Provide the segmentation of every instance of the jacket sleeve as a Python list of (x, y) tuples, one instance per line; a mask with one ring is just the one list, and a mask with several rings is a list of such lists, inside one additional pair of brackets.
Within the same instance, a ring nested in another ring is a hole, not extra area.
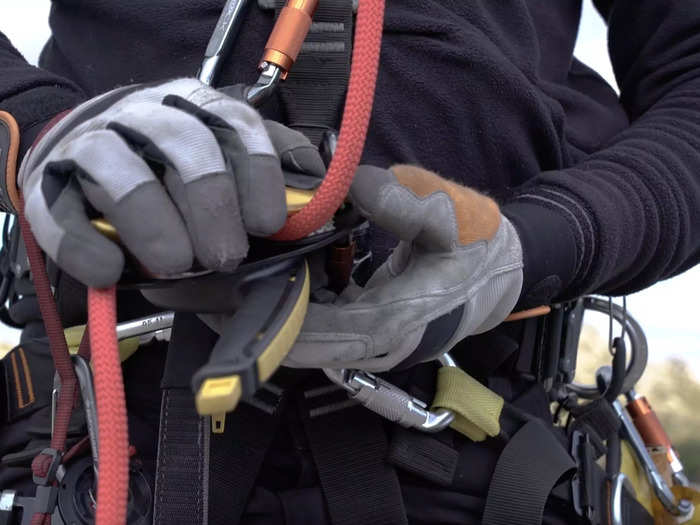
[[(19, 165), (24, 155), (46, 123), (56, 115), (75, 106), (85, 98), (80, 89), (68, 80), (36, 67), (29, 65), (4, 34), (0, 33), (0, 111), (10, 113), (19, 126), (19, 150), (16, 159), (8, 159), (6, 155), (0, 155), (0, 159), (4, 159), (5, 166), (0, 166), (0, 172), (8, 171), (7, 175), (0, 178), (0, 207), (8, 211), (13, 211), (9, 203), (6, 180), (14, 178), (14, 174), (9, 173), (9, 166)], [(6, 154), (10, 146), (5, 145)], [(0, 152), (4, 146), (0, 144)]]
[(512, 219), (521, 234), (525, 255), (525, 288), (521, 303), (529, 304), (554, 297), (570, 297), (589, 292), (619, 294), (638, 290), (688, 269), (700, 260), (700, 3), (680, 0), (603, 0), (599, 2), (608, 15), (610, 55), (621, 92), (620, 100), (632, 123), (604, 148), (569, 169), (542, 173), (518, 191), (516, 198), (504, 206), (504, 213)]

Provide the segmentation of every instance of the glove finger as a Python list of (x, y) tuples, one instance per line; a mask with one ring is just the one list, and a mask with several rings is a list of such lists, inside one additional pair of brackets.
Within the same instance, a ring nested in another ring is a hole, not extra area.
[(90, 223), (85, 211), (82, 193), (76, 179), (61, 173), (49, 169), (45, 171), (41, 185), (37, 185), (26, 197), (24, 213), (40, 246), (57, 265), (70, 275), (88, 286), (103, 288), (112, 285), (118, 281), (124, 265), (124, 257), (119, 247), (100, 234)]
[(108, 130), (100, 130), (83, 136), (69, 143), (62, 154), (64, 161), (51, 163), (52, 170), (75, 175), (88, 201), (108, 219), (118, 231), (122, 241), (131, 253), (150, 271), (157, 274), (172, 274), (186, 271), (192, 266), (193, 254), (187, 230), (181, 216), (166, 192), (143, 159), (133, 152), (115, 132)]
[(264, 124), (280, 159), (286, 182), (290, 186), (302, 189), (313, 189), (319, 186), (326, 173), (326, 167), (318, 150), (304, 134), (271, 120), (265, 120)]
[(169, 97), (163, 102), (196, 116), (212, 130), (231, 167), (236, 180), (238, 200), (245, 229), (251, 234), (259, 236), (268, 236), (278, 231), (284, 224), (287, 214), (284, 178), (278, 157), (258, 113), (245, 103), (235, 100), (215, 91), (200, 92), (192, 101), (175, 96)]
[(206, 268), (227, 271), (233, 270), (246, 255), (248, 246), (246, 234), (241, 221), (235, 180), (227, 166), (219, 145), (212, 131), (198, 119), (184, 111), (163, 105), (148, 103), (128, 105), (108, 127), (117, 132), (135, 148), (140, 149), (143, 155), (164, 165), (164, 182), (173, 200), (183, 217), (198, 261)]
[(368, 219), (405, 241), (414, 242), (429, 251), (449, 251), (458, 245), (466, 245), (482, 240), (488, 240), (494, 238), (500, 223), (500, 212), (495, 202), (473, 190), (442, 178), (431, 172), (411, 166), (396, 166), (389, 171), (370, 166), (359, 166), (350, 192), (353, 202)]

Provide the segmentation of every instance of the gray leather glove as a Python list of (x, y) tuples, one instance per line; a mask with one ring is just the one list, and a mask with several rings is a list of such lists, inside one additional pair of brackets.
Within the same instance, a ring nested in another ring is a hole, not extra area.
[(126, 87), (104, 94), (77, 107), (35, 144), (22, 163), (17, 182), (25, 198), (25, 214), (41, 247), (63, 270), (89, 286), (105, 287), (118, 281), (125, 259), (119, 247), (97, 232), (88, 219), (97, 211), (115, 226), (126, 248), (151, 272), (158, 275), (170, 275), (189, 270), (195, 257), (208, 270), (233, 270), (248, 253), (247, 233), (264, 237), (280, 230), (286, 218), (285, 170), (322, 177), (326, 170), (315, 149), (302, 135), (275, 123), (265, 125), (256, 110), (193, 79), (180, 79), (156, 85)]
[(364, 166), (359, 169), (351, 190), (352, 201), (368, 219), (398, 236), (402, 240), (389, 259), (377, 271), (363, 289), (353, 285), (332, 304), (310, 304), (302, 332), (283, 365), (294, 367), (315, 368), (350, 368), (378, 371), (388, 370), (408, 358), (419, 346), (429, 324), (451, 313), (450, 320), (435, 339), (441, 342), (419, 357), (422, 361), (439, 356), (465, 337), (487, 331), (503, 321), (517, 302), (522, 286), (522, 251), (518, 236), (513, 226), (500, 212), (496, 202), (473, 190), (448, 181), (428, 171), (410, 166), (396, 166), (390, 171)]

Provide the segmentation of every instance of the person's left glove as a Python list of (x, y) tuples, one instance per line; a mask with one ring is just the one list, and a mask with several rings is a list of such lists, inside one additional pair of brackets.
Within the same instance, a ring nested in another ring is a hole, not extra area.
[(265, 123), (254, 108), (192, 79), (180, 79), (153, 85), (130, 86), (101, 95), (75, 108), (39, 139), (23, 160), (17, 181), (25, 200), (24, 213), (41, 248), (65, 271), (88, 286), (105, 287), (118, 281), (125, 259), (119, 247), (96, 231), (88, 218), (101, 214), (115, 227), (125, 247), (153, 274), (166, 276), (189, 270), (195, 258), (203, 267), (214, 270), (233, 270), (248, 253), (247, 233), (265, 237), (281, 229), (286, 218), (285, 175), (287, 168), (321, 178), (326, 170), (315, 148), (300, 134), (275, 123)]
[(400, 364), (404, 366), (436, 358), (466, 337), (487, 331), (499, 324), (509, 315), (520, 295), (523, 276), (522, 248), (517, 232), (493, 200), (471, 189), (446, 180), (428, 171), (410, 166), (396, 166), (390, 171), (363, 165), (357, 173), (350, 193), (353, 203), (370, 221), (395, 234), (401, 241), (390, 257), (375, 273), (363, 289), (352, 285), (332, 304), (310, 304), (302, 331), (283, 365), (306, 368), (353, 368), (374, 371), (385, 371)]

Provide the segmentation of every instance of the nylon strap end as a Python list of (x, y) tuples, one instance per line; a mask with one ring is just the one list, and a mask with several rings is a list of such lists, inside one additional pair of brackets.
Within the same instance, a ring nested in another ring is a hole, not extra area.
[(20, 141), (20, 133), (18, 124), (12, 115), (4, 111), (0, 111), (0, 208), (4, 211), (11, 213), (16, 214), (19, 209), (19, 195), (17, 187), (17, 178), (18, 156)]
[(500, 433), (500, 418), (504, 403), (504, 399), (480, 383), (458, 367), (447, 367), (443, 366), (438, 371), (437, 389), (433, 403), (433, 408), (444, 408), (450, 410), (456, 415), (451, 427), (475, 442), (483, 441), (488, 437), (494, 437)]

